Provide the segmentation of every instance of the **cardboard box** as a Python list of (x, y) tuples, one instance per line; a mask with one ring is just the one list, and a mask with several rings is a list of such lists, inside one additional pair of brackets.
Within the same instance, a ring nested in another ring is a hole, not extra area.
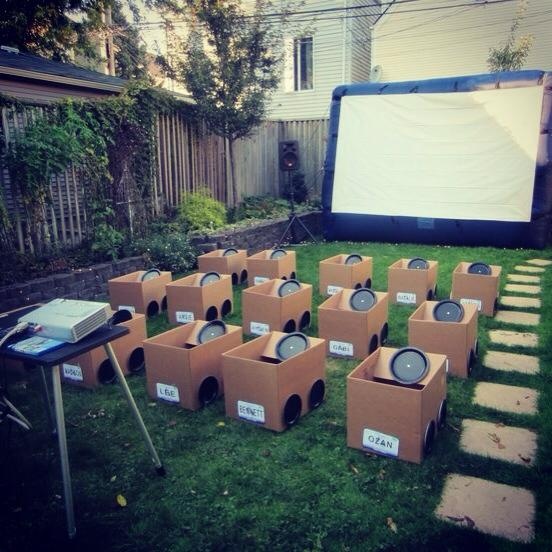
[(492, 316), (496, 313), (498, 302), (500, 284), (501, 266), (490, 265), (491, 271), (491, 275), (471, 274), (467, 272), (471, 263), (465, 262), (460, 262), (454, 270), (452, 277), (452, 285), (451, 298), (457, 300), (463, 304), (471, 303), (476, 305), (480, 314)]
[(467, 378), (470, 374), (476, 357), (478, 317), (476, 305), (470, 304), (463, 305), (464, 315), (461, 321), (455, 322), (438, 321), (434, 319), (433, 309), (439, 303), (435, 301), (426, 301), (410, 317), (408, 323), (408, 344), (427, 352), (443, 354), (447, 356), (447, 364), (448, 372), (456, 377)]
[(222, 375), (222, 353), (238, 346), (242, 343), (242, 331), (240, 326), (226, 325), (226, 334), (202, 344), (198, 343), (197, 337), (199, 332), (208, 322), (198, 320), (189, 324), (178, 327), (148, 339), (144, 343), (146, 369), (147, 391), (151, 398), (172, 404), (176, 404), (186, 409), (196, 410), (212, 402), (224, 393), (224, 385)]
[(389, 300), (392, 304), (421, 305), (424, 301), (433, 299), (436, 295), (437, 283), (438, 265), (438, 261), (428, 261), (429, 267), (426, 269), (411, 269), (407, 268), (410, 259), (400, 259), (388, 267), (388, 286)]
[(368, 257), (362, 256), (362, 261), (354, 264), (345, 264), (348, 255), (344, 254), (339, 254), (319, 262), (319, 291), (321, 295), (326, 296), (333, 295), (343, 289), (357, 289), (361, 287), (372, 288), (372, 257)]
[(226, 316), (232, 312), (233, 298), (231, 276), (227, 274), (221, 274), (221, 279), (202, 286), (199, 282), (205, 273), (195, 273), (170, 283), (166, 286), (168, 309), (168, 317), (171, 324), (186, 323), (196, 320), (212, 320)]
[[(104, 384), (116, 382), (116, 374), (103, 346), (96, 348), (63, 363), (61, 370), (61, 377), (63, 382), (85, 388), (92, 389)], [(119, 323), (129, 329), (129, 333), (111, 342), (114, 353), (124, 374), (137, 373), (144, 369), (144, 358), (143, 341), (147, 338), (145, 318), (144, 314), (134, 313), (131, 320)]]
[(125, 309), (151, 317), (157, 314), (161, 310), (166, 310), (167, 306), (165, 285), (172, 281), (172, 273), (167, 271), (162, 271), (160, 276), (142, 282), (140, 278), (147, 271), (137, 271), (115, 278), (108, 280), (108, 289), (110, 300), (110, 305), (113, 310)]
[(383, 347), (376, 351), (357, 366), (347, 377), (347, 446), (357, 449), (413, 462), (420, 463), (429, 451), (437, 429), (444, 426), (446, 415), (446, 392), (445, 355), (426, 353), (430, 366), (428, 373), (418, 384), (404, 386), (395, 381), (389, 367), (390, 360), (397, 349)]
[(275, 279), (248, 288), (242, 291), (242, 323), (245, 334), (263, 335), (272, 331), (278, 331), (291, 332), (304, 329), (310, 326), (312, 297), (312, 285), (301, 283), (301, 287), (298, 291), (282, 297), (278, 296), (278, 289), (287, 280)]
[(330, 297), (318, 307), (318, 318), (319, 336), (327, 341), (327, 355), (345, 358), (353, 358), (364, 359), (375, 350), (386, 343), (388, 335), (388, 294), (384, 292), (374, 292), (378, 301), (367, 311), (356, 311), (350, 308), (349, 301), (355, 290), (345, 289)]
[(243, 249), (234, 254), (226, 256), (223, 255), (225, 249), (218, 249), (218, 250), (206, 253), (197, 257), (199, 272), (206, 272), (215, 271), (221, 274), (230, 274), (232, 279), (232, 284), (237, 285), (243, 283), (247, 280), (247, 271), (246, 264), (247, 250)]
[(256, 285), (274, 279), (296, 279), (296, 257), (294, 251), (287, 251), (287, 254), (275, 259), (269, 259), (274, 249), (265, 250), (250, 256), (246, 259), (246, 263), (249, 285)]
[(279, 332), (273, 332), (255, 339), (223, 354), (223, 373), (225, 385), (225, 401), (226, 415), (235, 419), (255, 423), (262, 427), (280, 432), (297, 422), (299, 417), (320, 405), (324, 397), (325, 389), (325, 345), (322, 339), (309, 337), (310, 347), (303, 352), (283, 361), (279, 361), (275, 352), (276, 344), (286, 334)]

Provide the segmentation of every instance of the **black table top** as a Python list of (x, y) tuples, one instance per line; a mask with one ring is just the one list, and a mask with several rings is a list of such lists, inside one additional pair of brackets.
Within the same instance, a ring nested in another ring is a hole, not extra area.
[[(34, 355), (16, 352), (7, 348), (7, 345), (27, 338), (33, 335), (26, 332), (23, 332), (14, 338), (7, 341), (0, 349), (0, 356), (33, 364), (41, 365), (47, 368), (57, 365), (105, 344), (111, 341), (129, 333), (129, 329), (125, 326), (117, 325), (111, 327), (106, 324), (79, 341), (75, 343), (67, 343), (61, 347), (44, 353), (40, 355)], [(39, 305), (32, 306), (23, 308), (0, 315), (0, 330), (16, 325), (20, 317), (36, 309)]]

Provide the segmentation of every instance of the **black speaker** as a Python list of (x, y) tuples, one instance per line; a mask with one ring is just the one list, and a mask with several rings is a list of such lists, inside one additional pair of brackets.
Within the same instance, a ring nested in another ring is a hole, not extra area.
[(299, 154), (298, 141), (295, 140), (279, 141), (279, 166), (281, 171), (293, 171), (299, 169)]

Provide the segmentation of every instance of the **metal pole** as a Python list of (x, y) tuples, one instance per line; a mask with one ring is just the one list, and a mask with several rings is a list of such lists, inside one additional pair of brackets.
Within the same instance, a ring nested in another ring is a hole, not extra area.
[(60, 368), (59, 364), (52, 367), (52, 381), (57, 431), (63, 484), (68, 536), (74, 538), (76, 531), (70, 471), (66, 437), (62, 395), (61, 391)]
[(124, 393), (129, 406), (133, 414), (146, 443), (146, 445), (150, 453), (157, 472), (160, 475), (165, 475), (165, 470), (162, 464), (138, 409), (127, 383), (110, 343), (108, 342), (104, 344), (105, 350), (111, 362)]

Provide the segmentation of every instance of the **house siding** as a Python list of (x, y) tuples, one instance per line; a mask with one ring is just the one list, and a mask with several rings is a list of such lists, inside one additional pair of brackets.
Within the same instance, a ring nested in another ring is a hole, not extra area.
[[(354, 14), (364, 16), (351, 19), (351, 27), (349, 39), (350, 45), (349, 50), (351, 54), (351, 62), (349, 74), (349, 81), (354, 83), (368, 81), (371, 67), (371, 44), (372, 26), (380, 12), (381, 8), (378, 4), (374, 2), (374, 6), (369, 8), (364, 8), (354, 11)], [(368, 3), (364, 0), (354, 0), (350, 5), (365, 5)]]
[[(474, 3), (473, 6), (405, 13), (398, 12), (413, 9), (412, 5), (403, 4), (392, 7), (376, 25), (373, 32), (372, 64), (382, 66), (382, 80), (387, 82), (484, 73), (488, 72), (487, 61), (490, 48), (499, 46), (507, 37), (517, 8), (517, 2), (506, 2), (494, 5)], [(530, 33), (534, 36), (533, 44), (523, 68), (552, 70), (552, 0), (529, 0), (528, 9), (518, 31), (518, 36)], [(447, 4), (449, 0), (420, 0), (415, 3), (415, 9), (440, 7)]]

